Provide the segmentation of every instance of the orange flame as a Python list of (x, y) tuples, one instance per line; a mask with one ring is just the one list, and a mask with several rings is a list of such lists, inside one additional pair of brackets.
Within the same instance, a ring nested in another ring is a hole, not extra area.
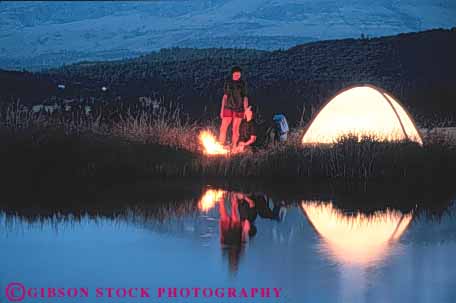
[(204, 148), (204, 153), (208, 155), (225, 155), (229, 153), (229, 150), (227, 149), (216, 140), (214, 135), (212, 135), (209, 131), (205, 130), (200, 133), (199, 138), (200, 143)]
[(217, 202), (221, 200), (224, 196), (225, 195), (225, 191), (223, 190), (207, 189), (204, 194), (200, 200), (198, 204), (198, 209), (202, 211), (206, 212), (213, 208)]

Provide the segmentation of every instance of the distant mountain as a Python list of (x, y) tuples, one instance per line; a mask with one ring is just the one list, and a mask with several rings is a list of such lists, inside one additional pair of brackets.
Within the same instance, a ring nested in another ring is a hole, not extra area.
[[(0, 88), (0, 96), (22, 96), (23, 100), (30, 100), (43, 93), (43, 87), (54, 87), (46, 94), (51, 95), (60, 94), (94, 96), (103, 96), (110, 101), (116, 96), (137, 100), (139, 96), (163, 95), (169, 100), (176, 100), (183, 104), (185, 110), (197, 118), (205, 110), (212, 115), (219, 109), (223, 83), (233, 65), (239, 65), (244, 69), (243, 76), (248, 83), (251, 103), (257, 105), (266, 116), (279, 111), (283, 112), (295, 122), (303, 108), (314, 110), (338, 90), (355, 83), (370, 83), (384, 88), (399, 98), (413, 115), (423, 121), (429, 120), (456, 119), (456, 75), (456, 30), (434, 30), (377, 38), (331, 40), (302, 44), (286, 50), (276, 51), (262, 51), (246, 49), (198, 49), (180, 48), (166, 49), (136, 58), (126, 60), (99, 62), (84, 62), (33, 74), (23, 73), (24, 81), (20, 82), (20, 73), (3, 72), (4, 88)], [(60, 82), (66, 86), (65, 92), (57, 92), (57, 86)], [(108, 93), (99, 89), (104, 86), (108, 88)], [(17, 88), (27, 85), (28, 89)], [(15, 88), (16, 94), (11, 93)]]
[(116, 2), (100, 2), (56, 1), (40, 2), (0, 1), (0, 68), (17, 69), (38, 69), (87, 60), (108, 60), (134, 57), (152, 51), (176, 46), (197, 48), (224, 47), (251, 48), (267, 50), (284, 49), (306, 42), (342, 38), (357, 38), (364, 34), (370, 37), (390, 35), (406, 32), (413, 32), (433, 28), (450, 28), (456, 25), (456, 2), (452, 0), (384, 0), (374, 1), (352, 0), (200, 0), (185, 1), (179, 0), (162, 1)]

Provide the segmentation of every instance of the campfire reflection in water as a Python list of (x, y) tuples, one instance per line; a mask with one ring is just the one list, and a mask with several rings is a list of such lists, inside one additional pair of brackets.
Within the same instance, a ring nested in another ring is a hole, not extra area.
[[(0, 210), (1, 241), (6, 250), (0, 250), (1, 268), (11, 275), (9, 279), (19, 280), (25, 272), (40, 279), (31, 279), (29, 283), (51, 283), (57, 276), (64, 286), (83, 282), (89, 287), (98, 287), (100, 278), (92, 272), (105, 272), (103, 279), (107, 285), (123, 285), (127, 280), (136, 286), (148, 281), (152, 287), (189, 284), (188, 275), (199, 285), (225, 285), (231, 287), (279, 286), (285, 288), (287, 296), (297, 302), (421, 302), (423, 298), (438, 302), (450, 302), (454, 295), (454, 252), (456, 248), (456, 233), (455, 208), (432, 196), (433, 205), (443, 205), (437, 217), (429, 217), (425, 202), (417, 204), (414, 198), (399, 205), (395, 197), (370, 194), (355, 195), (336, 192), (273, 192), (271, 197), (261, 193), (230, 191), (203, 184), (193, 188), (187, 199), (171, 198), (167, 201), (145, 201), (132, 204), (115, 204), (111, 198), (106, 204), (91, 205), (85, 210), (77, 208), (62, 214), (60, 206), (40, 211), (11, 204)], [(401, 210), (386, 210), (386, 205), (397, 205)], [(348, 214), (347, 209), (356, 210)], [(67, 273), (81, 273), (76, 276)]]
[(198, 205), (200, 211), (207, 212), (212, 209), (218, 204), (219, 214), (219, 221), (220, 241), (224, 255), (227, 255), (231, 272), (236, 272), (238, 269), (240, 258), (244, 250), (244, 246), (249, 242), (249, 239), (255, 236), (257, 232), (255, 221), (258, 216), (262, 218), (280, 221), (280, 214), (283, 213), (283, 205), (275, 204), (271, 210), (267, 197), (263, 194), (245, 194), (240, 192), (211, 189), (206, 190), (200, 199)]
[[(319, 249), (320, 253), (327, 256), (335, 262), (345, 266), (363, 268), (381, 263), (395, 250), (395, 245), (412, 221), (413, 215), (412, 211), (404, 214), (399, 211), (393, 210), (378, 211), (370, 215), (366, 215), (359, 212), (353, 215), (348, 215), (334, 207), (332, 203), (319, 201), (303, 201), (299, 204), (302, 212), (309, 223), (320, 236)], [(263, 194), (246, 194), (238, 192), (209, 188), (203, 194), (198, 203), (198, 209), (204, 213), (218, 206), (219, 214), (219, 220), (220, 242), (224, 251), (228, 254), (231, 271), (236, 271), (241, 256), (245, 246), (258, 230), (254, 220), (258, 217), (280, 221), (286, 208), (283, 204), (272, 202), (270, 206), (270, 199)]]

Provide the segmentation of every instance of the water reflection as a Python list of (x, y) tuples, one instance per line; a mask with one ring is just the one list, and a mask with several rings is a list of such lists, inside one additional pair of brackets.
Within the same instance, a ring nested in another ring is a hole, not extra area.
[(220, 201), (225, 196), (226, 192), (226, 191), (222, 190), (218, 190), (210, 188), (205, 191), (198, 204), (198, 207), (200, 211), (207, 212), (213, 208), (214, 208), (216, 203)]
[(284, 206), (276, 203), (271, 209), (266, 195), (261, 193), (251, 194), (247, 194), (240, 192), (219, 189), (207, 188), (203, 194), (198, 203), (199, 210), (206, 213), (217, 206), (219, 211), (219, 231), (220, 241), (223, 253), (228, 259), (229, 267), (231, 272), (236, 272), (239, 266), (239, 262), (245, 246), (249, 239), (255, 236), (257, 232), (257, 228), (255, 224), (257, 217), (279, 221), (284, 212)]
[[(330, 201), (302, 201), (299, 206), (307, 220), (321, 238), (319, 252), (329, 257), (335, 262), (348, 266), (366, 267), (377, 265), (388, 257), (395, 249), (395, 245), (413, 220), (413, 211), (403, 213), (397, 210), (388, 209), (384, 211), (377, 211), (369, 215), (358, 212), (354, 214), (346, 214), (334, 206)], [(249, 194), (233, 191), (228, 191), (220, 189), (209, 188), (204, 191), (198, 203), (198, 209), (203, 212), (207, 212), (218, 207), (219, 213), (219, 236), (223, 251), (228, 256), (230, 271), (237, 271), (242, 253), (246, 244), (257, 232), (255, 221), (257, 217), (274, 220), (280, 222), (286, 212), (286, 208), (284, 204), (274, 202), (262, 193)]]
[[(455, 209), (451, 208), (435, 220), (421, 215), (420, 209), (391, 209), (363, 212), (342, 210), (342, 206), (349, 198), (339, 199), (331, 197), (305, 196), (285, 200), (260, 192), (244, 192), (222, 188), (207, 187), (197, 190), (186, 200), (161, 203), (141, 203), (125, 206), (88, 209), (89, 215), (76, 216), (64, 214), (50, 208), (45, 213), (55, 213), (48, 218), (33, 215), (26, 209), (21, 216), (20, 209), (0, 207), (0, 247), (5, 248), (0, 250), (0, 286), (16, 280), (33, 285), (58, 285), (64, 287), (83, 285), (96, 288), (102, 282), (104, 286), (125, 286), (154, 287), (190, 285), (236, 287), (282, 287), (287, 296), (282, 302), (448, 302), (456, 295), (454, 288), (456, 239)], [(0, 302), (5, 301), (0, 292)]]
[(313, 201), (302, 201), (300, 206), (304, 214), (313, 228), (320, 237), (319, 252), (328, 257), (339, 265), (340, 281), (340, 297), (343, 302), (352, 302), (363, 301), (367, 293), (369, 282), (374, 279), (375, 271), (394, 251), (398, 254), (397, 242), (409, 226), (413, 218), (413, 212), (405, 213), (395, 210), (377, 211), (369, 215), (358, 212), (354, 214), (346, 214), (334, 207), (331, 202)]
[(414, 217), (412, 212), (405, 214), (395, 210), (378, 211), (370, 215), (366, 215), (359, 212), (354, 215), (348, 215), (335, 208), (332, 203), (328, 202), (303, 201), (300, 206), (312, 226), (321, 237), (322, 241), (321, 245), (322, 251), (328, 255), (335, 261), (346, 265), (365, 266), (374, 265), (380, 262), (386, 258), (392, 249), (394, 245), (405, 231)]

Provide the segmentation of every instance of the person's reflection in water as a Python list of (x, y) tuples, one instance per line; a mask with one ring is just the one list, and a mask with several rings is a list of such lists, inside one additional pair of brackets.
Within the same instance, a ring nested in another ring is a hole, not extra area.
[(219, 202), (220, 220), (220, 239), (224, 254), (228, 254), (229, 265), (231, 272), (236, 272), (238, 268), (240, 257), (244, 248), (244, 243), (248, 241), (250, 229), (250, 224), (246, 222), (246, 220), (241, 221), (238, 211), (239, 205), (239, 194), (233, 192), (229, 194), (230, 206), (230, 212), (229, 215), (223, 200)]
[(254, 201), (256, 211), (259, 217), (279, 221), (283, 221), (286, 212), (286, 208), (283, 201), (279, 203), (274, 203), (272, 210), (269, 204), (268, 199), (265, 194), (255, 194), (250, 196)]
[(236, 272), (238, 268), (240, 259), (244, 249), (245, 243), (257, 234), (257, 229), (255, 225), (255, 221), (258, 216), (263, 218), (281, 221), (281, 219), (284, 208), (281, 204), (276, 204), (272, 210), (269, 206), (267, 197), (263, 194), (248, 195), (237, 192), (230, 192), (229, 196), (230, 206), (230, 214), (227, 210), (223, 200), (219, 202), (220, 220), (220, 239), (224, 253), (228, 255), (229, 264), (231, 272)]
[(236, 193), (238, 204), (238, 209), (241, 222), (243, 226), (243, 229), (248, 236), (247, 239), (256, 235), (257, 230), (254, 224), (256, 217), (257, 219), (258, 212), (256, 206), (256, 204), (254, 200), (248, 196), (242, 193)]

